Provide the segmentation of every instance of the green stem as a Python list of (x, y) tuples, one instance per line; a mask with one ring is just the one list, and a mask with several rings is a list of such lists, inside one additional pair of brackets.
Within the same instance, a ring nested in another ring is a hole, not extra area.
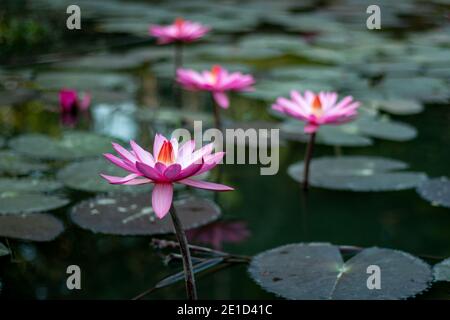
[(311, 134), (307, 147), (305, 157), (303, 174), (304, 172), (303, 183), (303, 188), (305, 191), (308, 190), (309, 186), (309, 172), (310, 164), (313, 152), (315, 140), (316, 133), (315, 132)]
[(180, 246), (180, 250), (182, 257), (183, 265), (185, 276), (185, 282), (186, 286), (187, 296), (189, 300), (197, 300), (197, 293), (196, 289), (195, 280), (189, 248), (186, 236), (180, 221), (172, 204), (170, 211), (171, 216), (172, 220), (175, 230), (176, 236)]

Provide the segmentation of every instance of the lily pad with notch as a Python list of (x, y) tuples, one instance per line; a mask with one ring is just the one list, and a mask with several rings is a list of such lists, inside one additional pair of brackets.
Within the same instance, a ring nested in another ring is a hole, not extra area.
[(12, 238), (17, 239), (31, 241), (50, 241), (54, 239), (64, 231), (64, 225), (59, 219), (49, 214), (43, 213), (31, 213), (33, 214), (13, 215), (0, 215), (0, 237)]
[[(310, 177), (309, 181), (311, 186), (328, 189), (367, 192), (397, 191), (404, 190), (416, 187), (428, 179), (425, 173), (417, 172), (412, 172), (398, 171), (408, 168), (406, 163), (396, 160), (381, 157), (361, 156), (343, 156), (339, 157), (324, 157), (312, 159), (310, 166)], [(292, 165), (288, 168), (288, 174), (295, 180), (299, 182), (303, 182), (303, 177), (304, 163), (300, 162)]]
[[(173, 225), (169, 214), (162, 219), (158, 219), (154, 213), (151, 204), (151, 193), (128, 194), (121, 193), (119, 194), (111, 194), (83, 201), (72, 208), (70, 215), (73, 222), (83, 228), (98, 233), (121, 235), (151, 235), (173, 233)], [(175, 201), (174, 205), (184, 229), (190, 229), (202, 226), (218, 219), (221, 214), (220, 208), (213, 202), (205, 199), (195, 198), (188, 198)]]
[(441, 177), (437, 178), (429, 179), (418, 186), (417, 191), (420, 196), (424, 199), (430, 202), (432, 205), (445, 207), (450, 209), (450, 180), (446, 177)]
[[(413, 297), (430, 287), (432, 279), (432, 272), (430, 266), (418, 258), (401, 251), (374, 247), (365, 249), (355, 255), (345, 262), (338, 246), (325, 243), (297, 243), (283, 246), (261, 253), (254, 257), (249, 267), (249, 272), (251, 276), (262, 288), (279, 296), (289, 299), (328, 300), (332, 299), (341, 300), (395, 300)], [(377, 265), (382, 271), (382, 284), (379, 290), (370, 290), (367, 285), (368, 276), (367, 267)]]
[(79, 131), (72, 131), (70, 132), (65, 132), (60, 139), (41, 134), (24, 134), (10, 140), (10, 147), (20, 154), (34, 158), (53, 160), (67, 160), (99, 156), (101, 153), (110, 152), (112, 138), (92, 133)]

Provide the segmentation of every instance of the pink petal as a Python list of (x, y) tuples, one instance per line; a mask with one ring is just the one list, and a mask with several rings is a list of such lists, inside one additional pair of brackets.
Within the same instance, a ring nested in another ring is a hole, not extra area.
[(231, 191), (235, 189), (225, 185), (219, 184), (203, 181), (191, 179), (184, 179), (177, 182), (196, 188), (205, 189), (209, 190), (220, 191)]
[(112, 143), (113, 147), (115, 150), (123, 159), (132, 163), (136, 162), (136, 159), (134, 155), (130, 152), (124, 148), (120, 145), (116, 143)]
[(168, 140), (163, 136), (160, 134), (156, 134), (154, 139), (153, 154), (155, 159), (157, 159), (159, 154), (159, 152), (165, 140), (166, 141)]
[(309, 123), (304, 127), (304, 132), (307, 133), (314, 133), (318, 130), (319, 126), (317, 124), (313, 124)]
[(213, 92), (213, 95), (214, 99), (219, 106), (225, 109), (227, 109), (229, 106), (229, 100), (225, 92)]
[(159, 181), (163, 181), (165, 180), (159, 172), (155, 169), (143, 163), (139, 162), (137, 162), (136, 165), (137, 170), (143, 174), (143, 175), (152, 180), (157, 182)]
[(149, 165), (150, 166), (154, 166), (155, 162), (153, 157), (150, 153), (146, 151), (135, 142), (136, 141), (131, 140), (130, 143), (131, 146), (133, 150), (136, 155), (137, 159), (141, 162)]
[(112, 163), (117, 166), (123, 169), (131, 172), (135, 172), (135, 169), (127, 162), (125, 162), (121, 159), (111, 154), (103, 154), (104, 157)]
[(171, 181), (175, 179), (179, 174), (181, 170), (181, 165), (179, 164), (174, 164), (170, 166), (164, 171), (164, 176), (169, 180)]
[(100, 176), (107, 180), (110, 184), (125, 184), (125, 183), (138, 177), (138, 175), (136, 174), (131, 174), (124, 177), (111, 176), (103, 174), (99, 174), (102, 175)]
[(192, 176), (198, 174), (198, 171), (201, 170), (204, 165), (203, 162), (201, 163), (194, 163), (182, 170), (176, 178), (176, 180), (181, 180)]
[(156, 183), (152, 193), (152, 206), (155, 213), (158, 218), (162, 219), (169, 211), (172, 204), (173, 192), (173, 185), (170, 183)]

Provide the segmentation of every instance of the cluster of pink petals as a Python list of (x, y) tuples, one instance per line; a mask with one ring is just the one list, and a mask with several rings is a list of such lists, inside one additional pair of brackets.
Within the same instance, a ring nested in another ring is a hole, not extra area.
[(119, 157), (109, 154), (104, 154), (107, 160), (130, 173), (124, 177), (118, 177), (101, 174), (110, 184), (136, 185), (153, 183), (154, 187), (152, 194), (152, 206), (156, 214), (159, 218), (163, 218), (168, 212), (172, 204), (173, 192), (173, 183), (178, 183), (197, 188), (219, 191), (229, 191), (234, 189), (224, 185), (192, 179), (191, 177), (199, 175), (214, 168), (223, 158), (224, 152), (212, 153), (213, 149), (213, 144), (209, 144), (195, 151), (195, 144), (194, 140), (189, 141), (180, 146), (176, 139), (169, 140), (158, 133), (155, 137), (153, 149), (153, 155), (133, 141), (130, 141), (131, 150), (130, 151), (115, 143), (112, 144)]
[(297, 91), (293, 90), (291, 93), (291, 99), (280, 97), (276, 100), (276, 103), (272, 105), (272, 109), (283, 113), (299, 120), (307, 122), (304, 131), (307, 133), (315, 133), (321, 125), (330, 124), (341, 124), (352, 120), (356, 117), (358, 108), (360, 103), (353, 100), (353, 96), (347, 96), (338, 102), (338, 94), (335, 92), (320, 92), (316, 94), (310, 91), (305, 91), (303, 96)]
[(157, 38), (159, 44), (166, 44), (174, 42), (192, 42), (204, 36), (211, 29), (199, 23), (177, 18), (173, 24), (168, 25), (164, 26), (156, 25), (151, 26), (149, 30), (149, 34)]
[(199, 91), (199, 90), (212, 92), (214, 98), (217, 104), (223, 108), (228, 108), (229, 104), (229, 100), (226, 94), (227, 91), (249, 91), (253, 89), (252, 87), (255, 82), (253, 77), (250, 75), (243, 74), (239, 72), (230, 73), (225, 69), (218, 65), (214, 65), (211, 71), (207, 70), (199, 72), (189, 69), (177, 69), (177, 81), (187, 90)]
[(84, 111), (88, 109), (90, 104), (91, 98), (89, 94), (84, 94), (82, 99), (80, 99), (76, 90), (72, 89), (67, 89), (65, 88), (60, 90), (59, 95), (60, 106), (61, 112), (73, 112), (74, 108), (79, 110)]

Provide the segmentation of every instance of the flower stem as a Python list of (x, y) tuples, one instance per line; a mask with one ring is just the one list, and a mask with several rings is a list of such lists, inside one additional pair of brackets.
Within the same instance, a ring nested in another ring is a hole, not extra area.
[(315, 132), (311, 134), (307, 147), (305, 157), (303, 174), (304, 172), (303, 183), (303, 188), (305, 191), (308, 190), (309, 184), (309, 174), (310, 162), (312, 157), (314, 146), (316, 133)]
[(176, 236), (180, 246), (180, 250), (182, 257), (183, 265), (185, 276), (185, 282), (186, 286), (187, 296), (189, 300), (197, 300), (197, 293), (196, 289), (195, 280), (189, 248), (186, 236), (180, 221), (172, 204), (170, 211), (171, 216), (172, 220), (175, 230)]
[(220, 112), (220, 108), (218, 104), (214, 102), (214, 115), (215, 127), (220, 130), (222, 129), (222, 124)]

